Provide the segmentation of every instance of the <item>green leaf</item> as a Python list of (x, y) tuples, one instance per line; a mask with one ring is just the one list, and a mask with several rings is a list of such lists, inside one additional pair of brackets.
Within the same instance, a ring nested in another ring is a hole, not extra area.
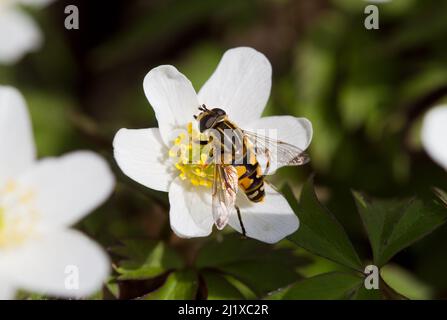
[(397, 265), (392, 264), (388, 264), (381, 269), (381, 276), (386, 283), (394, 290), (401, 295), (410, 299), (421, 300), (430, 300), (433, 296), (433, 291), (427, 284), (423, 282), (410, 272), (402, 268)]
[(175, 272), (169, 275), (164, 285), (155, 291), (148, 294), (141, 299), (148, 300), (190, 300), (195, 299), (197, 293), (198, 285), (198, 280), (197, 275), (194, 271), (190, 270), (184, 270)]
[(316, 255), (302, 248), (297, 248), (297, 252), (300, 252), (301, 256), (308, 257), (312, 262), (307, 265), (302, 266), (304, 267), (299, 267), (298, 271), (303, 277), (308, 278), (325, 273), (334, 272), (351, 272), (351, 269), (340, 264), (327, 259)]
[(365, 226), (373, 251), (374, 263), (380, 267), (387, 263), (396, 253), (409, 246), (441, 225), (447, 220), (447, 209), (445, 204), (440, 198), (432, 196), (428, 200), (412, 199), (408, 201), (378, 200), (371, 201), (367, 199), (358, 192), (354, 192), (354, 197), (356, 201), (359, 212)]
[(196, 264), (198, 268), (205, 269), (216, 269), (225, 274), (232, 276), (247, 286), (257, 294), (257, 296), (262, 296), (269, 292), (278, 288), (286, 286), (300, 279), (299, 275), (295, 270), (306, 261), (295, 255), (292, 250), (284, 248), (278, 248), (249, 239), (242, 239), (238, 234), (232, 234), (224, 237), (222, 241), (213, 240), (206, 244), (199, 253)]
[(206, 283), (207, 289), (207, 294), (208, 292), (207, 299), (210, 300), (237, 300), (244, 299), (244, 295), (223, 275), (219, 274), (215, 272), (208, 271), (203, 273), (202, 275)]
[(275, 295), (279, 295), (281, 300), (320, 300), (343, 299), (350, 298), (356, 289), (363, 284), (363, 278), (359, 275), (348, 273), (332, 272), (306, 279), (295, 284), (291, 287), (270, 296), (271, 300)]
[(240, 291), (244, 298), (248, 300), (253, 300), (257, 298), (258, 297), (255, 292), (254, 292), (245, 284), (234, 277), (229, 275), (225, 275), (226, 280), (229, 282)]
[(284, 194), (300, 220), (300, 228), (293, 235), (289, 236), (289, 240), (301, 247), (313, 253), (331, 260), (358, 271), (362, 271), (362, 263), (347, 235), (344, 229), (331, 213), (319, 202), (314, 190), (312, 181), (308, 181), (303, 187), (300, 202), (297, 202), (289, 186), (283, 190)]
[(119, 283), (118, 285), (117, 279), (113, 277), (109, 277), (105, 283), (105, 286), (114, 298), (118, 299), (120, 294)]
[(392, 226), (398, 221), (399, 217), (404, 211), (407, 204), (405, 201), (396, 201), (386, 200), (370, 202), (358, 192), (353, 192), (359, 212), (368, 235), (370, 243), (372, 247), (374, 260), (376, 264), (380, 259), (381, 253), (383, 250), (383, 246), (390, 235), (392, 231)]
[(282, 288), (272, 292), (268, 293), (266, 297), (263, 298), (266, 300), (283, 300), (284, 297), (290, 288), (291, 287), (285, 287), (287, 288)]
[(158, 276), (170, 270), (179, 269), (182, 265), (181, 261), (174, 251), (169, 248), (162, 242), (158, 242), (134, 240), (123, 241), (124, 245), (113, 249), (113, 252), (128, 259), (121, 261), (115, 269), (121, 275), (117, 278), (120, 280), (142, 280)]
[(381, 290), (379, 289), (366, 289), (364, 285), (361, 285), (356, 291), (351, 299), (356, 300), (381, 300), (385, 299)]

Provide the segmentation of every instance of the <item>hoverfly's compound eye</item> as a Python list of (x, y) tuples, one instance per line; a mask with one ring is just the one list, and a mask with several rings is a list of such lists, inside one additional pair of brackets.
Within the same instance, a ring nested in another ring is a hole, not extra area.
[(222, 116), (226, 115), (226, 112), (223, 110), (219, 108), (215, 108), (211, 110), (218, 116)]
[(200, 131), (202, 132), (208, 129), (212, 128), (216, 120), (216, 117), (212, 115), (207, 115), (200, 119), (199, 128), (200, 126)]
[(216, 119), (213, 117), (209, 117), (206, 122), (205, 125), (206, 128), (211, 128), (215, 122)]

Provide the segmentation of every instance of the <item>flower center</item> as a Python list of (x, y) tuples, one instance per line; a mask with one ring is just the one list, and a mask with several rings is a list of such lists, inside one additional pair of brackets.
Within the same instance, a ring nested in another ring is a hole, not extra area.
[(35, 233), (35, 227), (38, 216), (37, 210), (35, 208), (35, 195), (33, 191), (27, 188), (22, 187), (13, 180), (10, 180), (5, 183), (0, 185), (0, 249), (10, 248), (21, 244)]
[(183, 180), (188, 180), (192, 185), (197, 186), (211, 187), (213, 182), (214, 172), (214, 165), (209, 163), (211, 146), (201, 144), (200, 141), (207, 141), (207, 137), (194, 129), (191, 122), (187, 126), (187, 131), (180, 133), (173, 143), (173, 145), (169, 151), (169, 156), (175, 160), (175, 166), (179, 173), (179, 177)]

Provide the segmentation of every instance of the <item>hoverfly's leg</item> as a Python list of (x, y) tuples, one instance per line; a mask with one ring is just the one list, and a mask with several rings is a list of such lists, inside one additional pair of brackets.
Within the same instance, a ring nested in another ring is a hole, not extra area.
[(212, 147), (208, 153), (208, 157), (205, 162), (205, 165), (209, 165), (214, 164), (216, 163), (214, 157), (214, 153)]
[(237, 213), (241, 228), (243, 237), (246, 237), (246, 230), (242, 221), (242, 217), (241, 214), (240, 209), (239, 207), (235, 205), (235, 208)]

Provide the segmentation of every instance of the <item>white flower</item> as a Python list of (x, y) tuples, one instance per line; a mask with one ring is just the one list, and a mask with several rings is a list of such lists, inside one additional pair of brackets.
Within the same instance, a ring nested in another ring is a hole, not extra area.
[(40, 8), (55, 0), (0, 0), (0, 64), (14, 64), (19, 60), (27, 53), (39, 48), (42, 43), (42, 35), (38, 26), (30, 16), (19, 7), (23, 5), (31, 6)]
[[(69, 228), (108, 198), (114, 186), (114, 179), (107, 164), (102, 158), (91, 152), (75, 152), (59, 158), (50, 158), (37, 161), (31, 126), (24, 99), (15, 88), (0, 86), (0, 299), (12, 298), (17, 289), (24, 289), (29, 291), (64, 297), (80, 297), (93, 293), (98, 290), (109, 273), (109, 260), (101, 248), (79, 232)], [(77, 290), (75, 282), (77, 277), (79, 281)]]
[(425, 116), (423, 121), (422, 134), (422, 142), (424, 147), (427, 152), (432, 158), (436, 162), (445, 169), (447, 170), (447, 105), (432, 108)]
[[(169, 161), (169, 150), (173, 145), (181, 143), (181, 136), (174, 140), (176, 129), (184, 128), (193, 120), (193, 115), (198, 113), (198, 107), (202, 104), (214, 108), (220, 108), (226, 111), (230, 120), (243, 129), (278, 129), (278, 139), (294, 145), (304, 150), (308, 147), (312, 137), (312, 125), (307, 119), (288, 116), (277, 116), (260, 118), (269, 97), (271, 86), (271, 65), (265, 56), (253, 49), (244, 47), (227, 50), (215, 72), (197, 94), (189, 80), (174, 67), (167, 65), (157, 67), (149, 72), (144, 81), (144, 89), (147, 97), (155, 112), (160, 128), (134, 130), (122, 129), (116, 134), (114, 142), (115, 159), (124, 173), (136, 181), (152, 189), (169, 192), (171, 229), (179, 236), (185, 238), (208, 236), (211, 232), (214, 224), (211, 206), (211, 194), (209, 174), (192, 165), (188, 167)], [(247, 236), (269, 243), (275, 243), (298, 229), (299, 221), (284, 197), (267, 184), (265, 201), (256, 204), (249, 202), (243, 193), (239, 191), (237, 204), (240, 208)], [(230, 217), (229, 224), (241, 233), (241, 227), (236, 214)]]

